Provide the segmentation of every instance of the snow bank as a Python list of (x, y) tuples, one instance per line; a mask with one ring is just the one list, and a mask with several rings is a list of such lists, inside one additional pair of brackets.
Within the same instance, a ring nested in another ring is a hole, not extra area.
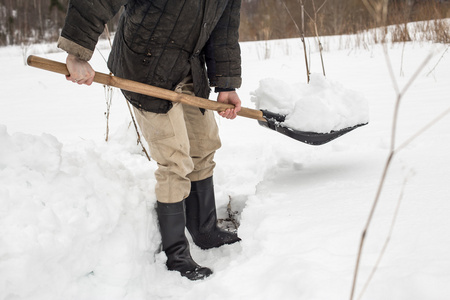
[[(127, 292), (129, 281), (139, 282), (138, 275), (148, 263), (143, 256), (146, 250), (154, 251), (159, 243), (156, 229), (147, 236), (146, 224), (153, 221), (153, 214), (146, 209), (148, 199), (154, 200), (152, 188), (154, 184), (150, 164), (139, 154), (138, 149), (125, 148), (118, 143), (96, 145), (90, 141), (78, 146), (71, 146), (69, 152), (54, 136), (46, 134), (39, 136), (20, 133), (9, 135), (5, 126), (0, 125), (0, 224), (0, 295), (0, 299), (68, 299), (70, 294), (83, 295), (83, 291), (90, 292), (81, 299), (107, 299), (107, 295), (123, 297)], [(126, 145), (136, 145), (130, 140), (131, 136), (123, 136), (120, 141)], [(92, 294), (92, 286), (97, 285), (102, 282), (96, 290), (98, 295)], [(153, 238), (152, 247), (146, 244)]]
[(271, 78), (267, 78), (260, 81), (259, 88), (253, 92), (253, 96), (252, 100), (258, 109), (263, 109), (282, 114), (287, 115), (286, 120), (283, 124), (291, 128), (302, 131), (325, 133), (354, 126), (358, 124), (363, 124), (369, 122), (369, 114), (368, 103), (361, 94), (345, 88), (337, 82), (325, 78), (321, 75), (317, 74), (311, 74), (311, 79), (309, 84), (303, 83), (290, 84), (284, 81)]

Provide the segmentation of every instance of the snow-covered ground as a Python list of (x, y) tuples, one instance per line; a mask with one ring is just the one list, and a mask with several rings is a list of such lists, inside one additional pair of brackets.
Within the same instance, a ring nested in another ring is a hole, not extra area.
[[(148, 162), (137, 144), (127, 107), (119, 91), (115, 91), (110, 119), (110, 142), (105, 142), (105, 99), (103, 86), (97, 85), (88, 87), (66, 82), (63, 76), (25, 66), (22, 48), (14, 47), (0, 48), (0, 199), (0, 300), (102, 299), (349, 299), (359, 241), (371, 207), (389, 151), (393, 113), (396, 97), (381, 45), (368, 45), (363, 49), (342, 48), (336, 39), (325, 39), (325, 70), (329, 80), (357, 93), (369, 103), (370, 123), (325, 145), (310, 146), (259, 126), (256, 121), (242, 118), (231, 121), (218, 118), (223, 145), (216, 157), (215, 185), (219, 217), (225, 217), (228, 200), (239, 214), (241, 243), (205, 251), (191, 244), (191, 251), (197, 262), (214, 270), (214, 276), (200, 282), (191, 282), (175, 273), (166, 271), (164, 253), (158, 253), (160, 239), (154, 209), (155, 162)], [(450, 116), (447, 116), (396, 155), (392, 163), (364, 248), (356, 292), (358, 297), (376, 261), (386, 239), (399, 198), (401, 203), (393, 232), (384, 256), (362, 299), (450, 299)], [(450, 53), (444, 53), (448, 45), (413, 42), (388, 46), (393, 72), (401, 90), (430, 51), (434, 54), (405, 95), (400, 106), (397, 140), (399, 145), (450, 106)], [(251, 99), (263, 79), (272, 78), (287, 83), (296, 94), (295, 83), (306, 82), (304, 60), (300, 40), (280, 40), (260, 43), (242, 43), (243, 63), (243, 87), (238, 91), (245, 106), (255, 107)], [(27, 52), (63, 62), (66, 54), (56, 51), (55, 45), (31, 46)], [(318, 52), (312, 49), (311, 70), (317, 77), (322, 72)], [(96, 52), (92, 64), (99, 72), (107, 69), (100, 53)], [(101, 53), (107, 57), (107, 46), (101, 46)]]

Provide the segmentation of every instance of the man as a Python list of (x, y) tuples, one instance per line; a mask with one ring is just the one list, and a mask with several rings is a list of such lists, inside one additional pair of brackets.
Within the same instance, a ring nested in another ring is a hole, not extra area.
[[(99, 36), (103, 32), (104, 24), (114, 16), (124, 4), (125, 9), (121, 17), (107, 66), (117, 76), (205, 98), (209, 96), (210, 86), (215, 87), (219, 102), (232, 104), (236, 107), (219, 113), (223, 118), (234, 119), (241, 106), (241, 102), (235, 90), (241, 83), (240, 49), (238, 42), (238, 32), (241, 0), (70, 0), (65, 24), (57, 46), (68, 52), (67, 65), (70, 74), (67, 79), (77, 83), (91, 85), (95, 74), (88, 62), (92, 55)], [(163, 249), (167, 256), (167, 267), (192, 280), (203, 279), (213, 273), (209, 268), (199, 266), (191, 257), (185, 231), (186, 226), (197, 246), (207, 249), (241, 241), (236, 234), (218, 229), (213, 186), (214, 153), (221, 145), (213, 113), (185, 105), (124, 91), (125, 98), (133, 105), (138, 123), (149, 145), (151, 155), (158, 165), (155, 175), (157, 182), (155, 190), (157, 199), (157, 213), (159, 221)]]

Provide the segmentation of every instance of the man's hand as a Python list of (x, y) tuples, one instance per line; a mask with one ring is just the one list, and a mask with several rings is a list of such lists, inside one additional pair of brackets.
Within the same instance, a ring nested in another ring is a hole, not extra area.
[(81, 84), (91, 85), (95, 76), (95, 72), (89, 63), (80, 59), (73, 55), (69, 54), (66, 59), (67, 67), (70, 75), (65, 77), (68, 80), (76, 83)]
[(228, 119), (232, 119), (236, 118), (237, 114), (241, 109), (241, 101), (238, 95), (235, 91), (230, 91), (228, 92), (220, 92), (217, 99), (218, 102), (229, 104), (232, 104), (236, 107), (233, 109), (228, 109), (218, 113), (223, 117)]

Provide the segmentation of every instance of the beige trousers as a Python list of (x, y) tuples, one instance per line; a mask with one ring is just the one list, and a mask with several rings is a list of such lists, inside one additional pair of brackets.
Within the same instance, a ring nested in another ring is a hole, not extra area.
[[(181, 201), (189, 195), (191, 181), (199, 181), (212, 176), (215, 165), (214, 158), (215, 151), (221, 147), (218, 129), (213, 112), (207, 110), (203, 115), (199, 108), (178, 103), (174, 104), (167, 114), (158, 114), (141, 110), (134, 108), (135, 116), (144, 137), (149, 145), (150, 156), (157, 162), (158, 167), (155, 173), (157, 183), (155, 189), (157, 200), (166, 203), (173, 203)], [(178, 85), (175, 91), (180, 93), (193, 94), (193, 85), (190, 75)]]

